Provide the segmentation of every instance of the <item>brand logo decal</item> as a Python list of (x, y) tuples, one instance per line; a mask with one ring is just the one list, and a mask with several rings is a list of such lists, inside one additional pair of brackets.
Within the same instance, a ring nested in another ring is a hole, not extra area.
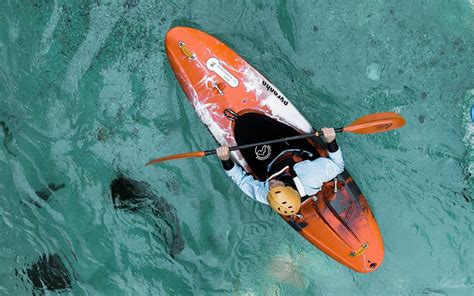
[(393, 124), (389, 123), (385, 123), (387, 124), (380, 124), (376, 126), (375, 127), (376, 130), (384, 130), (390, 128), (390, 126)]
[(281, 101), (285, 106), (288, 105), (288, 101), (286, 99), (283, 95), (278, 93), (270, 83), (264, 80), (262, 81), (262, 85), (266, 87), (267, 91), (268, 91), (271, 93)]
[(209, 58), (206, 64), (206, 67), (210, 70), (214, 72), (224, 80), (225, 80), (227, 84), (234, 88), (238, 86), (239, 82), (237, 78), (231, 74), (228, 70), (223, 67), (220, 61), (216, 58)]
[(271, 146), (269, 145), (264, 145), (262, 146), (256, 146), (255, 149), (255, 154), (257, 159), (261, 161), (265, 160), (269, 158), (271, 154)]

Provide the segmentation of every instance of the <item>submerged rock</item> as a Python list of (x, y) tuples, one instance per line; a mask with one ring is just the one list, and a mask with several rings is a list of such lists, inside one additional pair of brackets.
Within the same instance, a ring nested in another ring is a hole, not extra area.
[(35, 290), (47, 291), (60, 291), (69, 290), (71, 287), (71, 277), (67, 269), (58, 254), (54, 254), (50, 255), (42, 254), (37, 262), (34, 263), (23, 271), (30, 280)]
[(97, 131), (96, 137), (98, 141), (104, 142), (107, 141), (111, 139), (111, 134), (110, 130), (106, 127), (100, 127), (102, 128), (98, 128)]
[[(43, 189), (35, 192), (37, 196), (46, 202), (48, 202), (48, 201), (53, 193), (65, 187), (65, 184), (61, 183), (61, 184), (50, 183)], [(38, 208), (42, 208), (43, 204), (37, 200), (36, 200), (31, 197), (28, 197), (28, 202), (34, 205)], [(20, 201), (25, 205), (27, 204), (23, 201)]]
[(171, 178), (165, 182), (167, 188), (173, 193), (179, 193), (181, 189), (180, 186), (180, 184), (178, 180), (174, 178)]
[(130, 9), (136, 7), (140, 2), (140, 0), (126, 0), (124, 4), (122, 5), (128, 9)]
[(314, 76), (314, 71), (308, 68), (303, 68), (303, 72), (306, 76), (310, 76), (310, 77)]
[(123, 176), (119, 176), (119, 177), (111, 182), (110, 188), (114, 205), (117, 208), (129, 210), (134, 212), (139, 210), (142, 206), (143, 202), (147, 199), (153, 197), (153, 194), (148, 183), (134, 180), (127, 178)]
[(426, 116), (424, 115), (420, 115), (417, 117), (419, 122), (422, 123), (424, 123)]
[[(177, 255), (184, 249), (185, 243), (184, 239), (182, 235), (179, 220), (176, 213), (176, 209), (171, 205), (162, 197), (157, 197), (152, 209), (153, 214), (160, 219), (156, 225), (169, 248), (169, 254), (173, 257)], [(159, 223), (162, 221), (164, 223)]]
[(180, 253), (184, 248), (185, 242), (181, 232), (180, 223), (176, 213), (176, 209), (162, 197), (154, 194), (149, 184), (145, 182), (133, 180), (123, 176), (119, 176), (118, 178), (112, 181), (110, 186), (114, 208), (124, 209), (132, 212), (143, 211), (150, 209), (156, 219), (155, 224), (158, 230), (159, 238), (168, 248), (168, 253), (173, 257)]
[(65, 184), (61, 183), (62, 184), (58, 184), (50, 183), (45, 189), (38, 191), (35, 192), (37, 196), (44, 200), (44, 201), (48, 201), (51, 195), (55, 192), (65, 187)]
[(0, 126), (2, 129), (4, 135), (3, 144), (3, 145), (8, 152), (10, 154), (15, 157), (16, 157), (16, 154), (12, 152), (10, 148), (9, 147), (10, 142), (13, 140), (13, 135), (10, 130), (8, 126), (5, 121), (0, 121)]

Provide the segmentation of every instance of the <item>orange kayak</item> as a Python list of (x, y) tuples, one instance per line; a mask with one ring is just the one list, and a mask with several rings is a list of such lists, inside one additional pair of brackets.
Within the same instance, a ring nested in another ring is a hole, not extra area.
[[(180, 85), (200, 118), (220, 145), (235, 146), (281, 138), (310, 132), (314, 129), (282, 92), (242, 58), (223, 43), (210, 35), (195, 29), (183, 27), (175, 27), (168, 32), (165, 39), (166, 52), (172, 68)], [(376, 221), (364, 196), (346, 169), (335, 181), (327, 182), (316, 196), (304, 199), (299, 215), (281, 217), (309, 242), (338, 262), (358, 272), (367, 273), (375, 270), (381, 265), (384, 255), (383, 241)], [(289, 151), (309, 151), (311, 158), (326, 157), (328, 152), (324, 143), (320, 138), (313, 138), (273, 144), (232, 152), (233, 159), (257, 179), (264, 181), (268, 176), (268, 167), (278, 156)]]

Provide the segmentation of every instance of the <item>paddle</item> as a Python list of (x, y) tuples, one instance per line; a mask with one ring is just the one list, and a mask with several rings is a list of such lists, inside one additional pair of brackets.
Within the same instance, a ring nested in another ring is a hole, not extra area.
[[(384, 112), (380, 113), (375, 113), (364, 116), (356, 120), (347, 126), (335, 129), (336, 133), (349, 132), (360, 134), (369, 134), (383, 132), (399, 128), (405, 125), (405, 121), (403, 117), (397, 113), (393, 112)], [(232, 151), (250, 148), (257, 146), (295, 140), (307, 138), (320, 135), (320, 131), (316, 131), (316, 132), (272, 140), (249, 144), (238, 146), (229, 147), (229, 150)], [(177, 159), (202, 157), (210, 155), (216, 154), (216, 150), (208, 150), (204, 151), (201, 151), (177, 154), (155, 159), (148, 162), (146, 166), (169, 160)]]

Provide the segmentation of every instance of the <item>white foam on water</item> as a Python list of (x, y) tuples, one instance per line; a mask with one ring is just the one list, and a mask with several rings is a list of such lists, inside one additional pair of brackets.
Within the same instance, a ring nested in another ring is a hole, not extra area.
[(474, 124), (471, 119), (471, 108), (474, 104), (474, 89), (469, 89), (471, 90), (466, 91), (465, 98), (465, 110), (463, 114), (464, 120), (463, 120), (465, 128), (465, 134), (463, 138), (463, 141), (467, 147), (467, 153), (466, 158), (468, 169), (470, 176), (468, 182), (471, 187), (472, 185), (472, 181), (474, 178)]
[(276, 279), (280, 282), (290, 285), (294, 287), (303, 288), (305, 287), (305, 283), (304, 276), (299, 269), (294, 257), (288, 255), (283, 256), (277, 256), (273, 257), (270, 263), (267, 267), (267, 271), (272, 278)]
[(474, 123), (473, 121), (472, 123), (470, 111), (471, 113), (471, 108), (474, 104), (474, 89), (469, 89), (471, 90), (466, 91), (465, 100), (466, 98), (466, 109), (464, 112), (464, 120), (466, 129), (466, 133), (464, 139), (467, 145), (468, 144), (472, 149), (474, 142)]
[(14, 16), (12, 21), (6, 14), (5, 17), (8, 25), (8, 36), (10, 40), (11, 43), (14, 44), (16, 43), (20, 35), (19, 22)]
[(42, 56), (48, 53), (50, 49), (53, 42), (53, 35), (58, 24), (60, 18), (62, 14), (62, 7), (58, 5), (58, 0), (54, 0), (54, 6), (53, 11), (47, 23), (42, 35), (40, 48), (39, 53), (34, 58), (36, 61)]
[(372, 80), (374, 81), (378, 81), (380, 78), (383, 68), (384, 67), (377, 63), (371, 63), (367, 68), (367, 73), (366, 71), (367, 78)]
[(79, 83), (83, 76), (89, 68), (93, 60), (97, 53), (104, 44), (107, 38), (112, 31), (116, 23), (122, 15), (123, 6), (119, 5), (95, 5), (90, 12), (90, 30), (69, 64), (66, 72), (66, 76), (63, 87), (63, 92), (73, 94), (78, 91)]

